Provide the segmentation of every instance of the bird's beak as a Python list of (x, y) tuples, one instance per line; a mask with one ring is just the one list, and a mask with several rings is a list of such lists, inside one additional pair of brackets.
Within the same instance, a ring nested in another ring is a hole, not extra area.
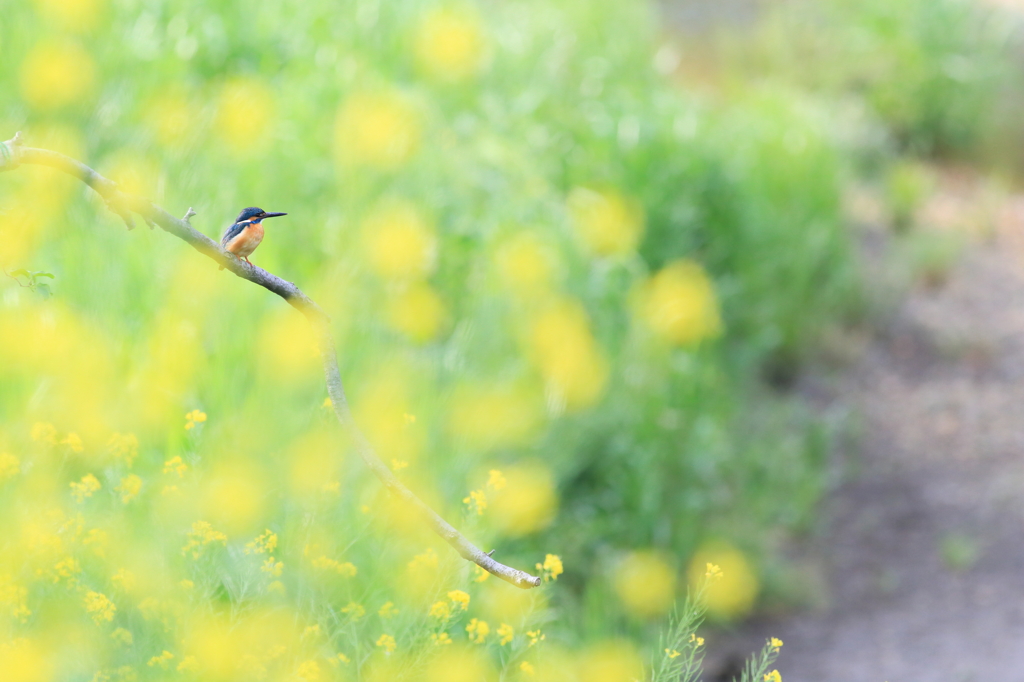
[(276, 217), (281, 216), (287, 215), (287, 213), (277, 212), (272, 212), (270, 213), (265, 213), (263, 217), (264, 218)]

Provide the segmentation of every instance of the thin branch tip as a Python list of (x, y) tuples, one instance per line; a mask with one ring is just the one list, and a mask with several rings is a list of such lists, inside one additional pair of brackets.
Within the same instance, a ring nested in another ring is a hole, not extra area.
[(182, 220), (187, 223), (190, 223), (190, 218), (197, 215), (192, 206), (190, 206), (183, 217)]

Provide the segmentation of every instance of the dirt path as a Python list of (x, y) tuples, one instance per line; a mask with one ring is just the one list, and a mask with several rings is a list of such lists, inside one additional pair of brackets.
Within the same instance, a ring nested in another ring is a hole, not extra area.
[(841, 380), (834, 396), (860, 414), (862, 434), (846, 466), (851, 472), (826, 501), (826, 525), (808, 554), (823, 565), (827, 586), (823, 608), (754, 623), (709, 651), (709, 662), (721, 666), (730, 655), (758, 647), (767, 632), (786, 641), (778, 667), (786, 682), (913, 682), (1024, 681), (1024, 198), (1016, 198), (1000, 210), (994, 234), (968, 247), (942, 287), (914, 290)]

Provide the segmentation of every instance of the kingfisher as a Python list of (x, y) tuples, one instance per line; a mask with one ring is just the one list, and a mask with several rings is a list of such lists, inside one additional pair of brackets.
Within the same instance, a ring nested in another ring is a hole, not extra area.
[(264, 236), (262, 221), (267, 218), (283, 216), (288, 214), (279, 212), (267, 212), (257, 207), (247, 207), (240, 212), (234, 223), (224, 233), (221, 239), (221, 244), (226, 250), (247, 263), (252, 265), (248, 258), (260, 244)]

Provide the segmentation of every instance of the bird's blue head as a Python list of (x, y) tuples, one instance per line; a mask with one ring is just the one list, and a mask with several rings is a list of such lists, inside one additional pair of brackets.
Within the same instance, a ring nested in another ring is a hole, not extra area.
[(247, 221), (258, 223), (267, 218), (287, 215), (286, 213), (272, 212), (269, 213), (258, 207), (247, 207), (241, 211), (236, 219), (236, 223)]

